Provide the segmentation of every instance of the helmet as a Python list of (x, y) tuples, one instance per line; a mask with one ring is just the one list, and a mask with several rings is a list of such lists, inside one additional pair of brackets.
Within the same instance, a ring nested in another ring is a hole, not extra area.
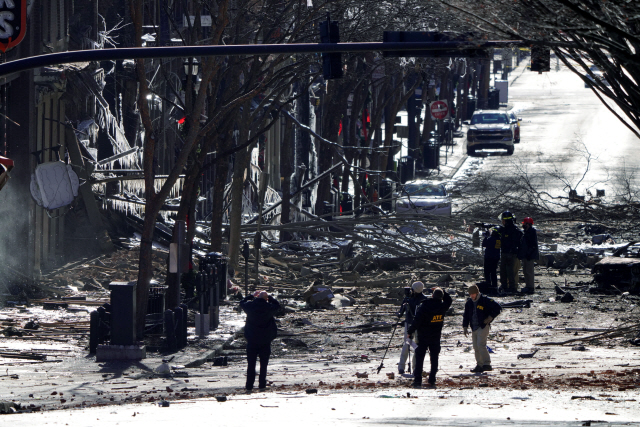
[(515, 220), (515, 216), (509, 211), (505, 211), (499, 215), (498, 219), (503, 220)]
[(418, 281), (417, 281), (412, 284), (412, 290), (416, 293), (422, 293), (424, 289), (424, 285), (422, 282)]
[(522, 224), (528, 224), (533, 225), (534, 223), (532, 218), (531, 217), (527, 217), (523, 219)]

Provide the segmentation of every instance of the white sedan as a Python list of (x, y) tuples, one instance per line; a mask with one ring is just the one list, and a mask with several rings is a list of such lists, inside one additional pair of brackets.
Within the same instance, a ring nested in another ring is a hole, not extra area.
[(396, 202), (396, 213), (416, 213), (436, 215), (451, 215), (451, 200), (443, 184), (426, 181), (412, 181), (405, 184), (401, 193), (398, 193), (398, 198)]

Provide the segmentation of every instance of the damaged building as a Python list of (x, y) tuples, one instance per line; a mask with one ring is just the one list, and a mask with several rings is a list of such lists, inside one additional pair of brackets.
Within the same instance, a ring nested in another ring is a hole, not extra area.
[[(112, 61), (78, 63), (38, 68), (5, 76), (0, 81), (1, 104), (2, 154), (15, 168), (4, 167), (3, 184), (10, 175), (10, 183), (4, 187), (2, 211), (5, 224), (0, 251), (4, 257), (2, 276), (5, 281), (29, 281), (76, 258), (109, 251), (114, 247), (110, 237), (122, 231), (113, 228), (120, 220), (111, 221), (107, 211), (130, 217), (124, 223), (129, 232), (140, 229), (145, 210), (144, 179), (142, 168), (144, 131), (137, 108), (138, 86), (133, 59)], [(21, 42), (6, 51), (5, 61), (58, 52), (131, 46), (134, 38), (131, 27), (121, 24), (129, 13), (126, 1), (79, 2), (74, 0), (48, 0), (36, 3), (17, 2), (18, 7), (24, 6), (28, 28)], [(201, 73), (197, 59), (176, 58), (169, 60), (146, 60), (145, 71), (153, 93), (147, 97), (150, 115), (161, 142), (154, 161), (157, 189), (161, 186), (174, 165), (185, 134), (185, 102), (188, 78), (197, 91)], [(261, 176), (268, 180), (264, 203), (266, 207), (280, 203), (281, 179), (280, 145), (285, 133), (284, 121), (276, 120), (276, 124), (263, 133), (250, 156), (242, 204), (243, 222), (255, 220)], [(183, 45), (182, 31), (190, 25), (184, 16), (189, 16), (192, 4), (173, 4), (170, 17), (164, 9), (153, 5), (145, 11), (143, 46)], [(207, 225), (214, 209), (215, 177), (221, 168), (225, 169), (223, 222), (227, 223), (230, 206), (230, 179), (233, 173), (234, 154), (203, 170), (195, 219), (204, 225), (203, 239), (209, 238)], [(170, 228), (179, 204), (183, 180), (180, 176), (161, 212), (162, 219)], [(315, 197), (308, 188), (291, 200), (303, 210), (311, 209)], [(275, 205), (264, 221), (279, 221), (280, 207)], [(294, 189), (310, 181), (304, 173), (294, 176)], [(307, 170), (315, 171), (312, 149), (306, 158)], [(215, 163), (215, 151), (204, 160), (210, 164)], [(259, 108), (260, 95), (251, 108)]]

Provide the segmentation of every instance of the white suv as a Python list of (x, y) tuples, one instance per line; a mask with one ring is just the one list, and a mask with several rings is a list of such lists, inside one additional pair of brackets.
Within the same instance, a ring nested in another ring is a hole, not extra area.
[(501, 110), (476, 110), (472, 116), (471, 120), (464, 123), (470, 126), (467, 132), (467, 154), (472, 155), (476, 153), (476, 150), (489, 149), (506, 149), (507, 154), (510, 155), (514, 153), (514, 137), (515, 131), (513, 122), (508, 116), (508, 112)]

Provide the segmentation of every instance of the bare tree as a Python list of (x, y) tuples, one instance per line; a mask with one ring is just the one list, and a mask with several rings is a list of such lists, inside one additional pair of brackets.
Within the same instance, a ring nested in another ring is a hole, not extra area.
[[(145, 61), (141, 59), (136, 59), (136, 73), (139, 86), (138, 97), (138, 107), (141, 120), (144, 129), (143, 144), (143, 165), (145, 180), (145, 215), (141, 238), (139, 267), (136, 296), (137, 314), (137, 339), (142, 339), (144, 333), (145, 319), (147, 311), (149, 285), (153, 273), (152, 256), (152, 243), (157, 217), (165, 201), (174, 185), (183, 171), (191, 152), (200, 136), (200, 119), (206, 98), (206, 91), (208, 84), (217, 68), (218, 59), (209, 58), (204, 61), (203, 66), (202, 84), (195, 98), (191, 115), (187, 117), (188, 129), (183, 145), (175, 160), (174, 165), (159, 191), (156, 191), (156, 170), (154, 162), (157, 157), (158, 143), (158, 136), (150, 115), (147, 102), (147, 97), (150, 93), (148, 80), (145, 71)], [(144, 0), (132, 0), (130, 4), (130, 11), (135, 33), (135, 46), (142, 46), (143, 27), (144, 19)]]
[[(501, 39), (518, 40), (520, 44), (551, 47), (560, 60), (581, 78), (596, 94), (609, 110), (640, 138), (640, 95), (637, 84), (640, 79), (640, 62), (637, 53), (640, 48), (640, 26), (637, 18), (640, 14), (640, 2), (624, 0), (524, 0), (516, 2), (508, 0), (482, 0), (471, 3), (465, 1), (441, 0), (442, 4), (458, 12), (460, 28), (472, 28), (490, 37)], [(599, 69), (603, 73), (601, 78), (598, 73)]]

